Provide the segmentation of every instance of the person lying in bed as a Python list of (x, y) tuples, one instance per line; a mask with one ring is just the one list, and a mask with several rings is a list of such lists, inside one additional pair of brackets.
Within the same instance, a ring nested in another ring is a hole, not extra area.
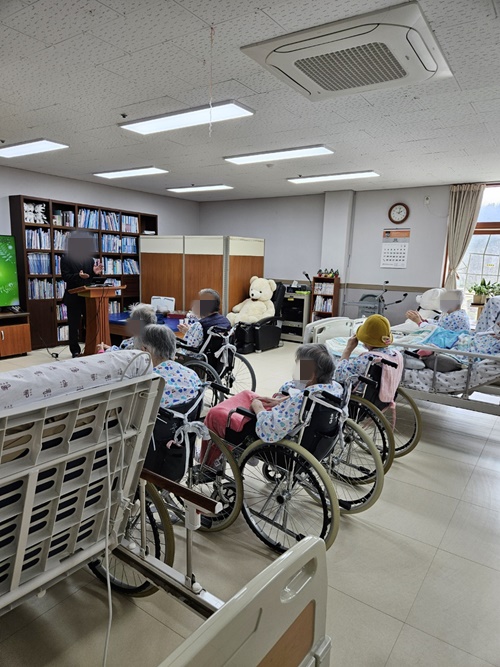
[[(464, 295), (462, 290), (447, 290), (441, 298), (441, 306), (445, 312), (441, 315), (437, 321), (432, 321), (431, 323), (450, 331), (459, 331), (470, 332), (470, 320), (466, 311), (462, 308)], [(406, 317), (419, 325), (427, 323), (417, 311), (411, 310), (406, 313)]]
[[(312, 393), (326, 391), (338, 397), (342, 397), (343, 391), (342, 385), (332, 379), (334, 368), (333, 360), (323, 344), (306, 344), (298, 347), (295, 356), (295, 368), (292, 380), (282, 385), (278, 394), (273, 397), (264, 397), (250, 391), (244, 391), (210, 409), (205, 419), (205, 425), (217, 434), (224, 437), (229, 412), (238, 407), (250, 409), (257, 415), (256, 424), (256, 436), (269, 443), (278, 442), (287, 436), (299, 422), (299, 417), (306, 388)], [(249, 418), (235, 413), (232, 418), (231, 426), (233, 430), (240, 431)]]
[[(358, 329), (355, 335), (350, 338), (342, 355), (335, 369), (334, 380), (344, 383), (350, 379), (355, 379), (360, 375), (365, 375), (369, 368), (370, 364), (378, 358), (385, 358), (397, 364), (397, 369), (383, 364), (380, 392), (379, 391), (380, 400), (384, 402), (392, 402), (401, 378), (403, 369), (403, 359), (401, 353), (396, 350), (387, 348), (394, 341), (390, 329), (390, 323), (384, 316), (376, 314), (368, 317)], [(360, 342), (368, 350), (362, 353), (356, 358), (350, 357)]]
[(176, 338), (171, 329), (163, 325), (152, 324), (144, 327), (139, 339), (140, 349), (147, 352), (151, 355), (154, 372), (164, 378), (165, 384), (160, 406), (165, 409), (192, 401), (198, 394), (201, 387), (201, 380), (195, 372), (187, 367), (173, 361), (176, 351)]

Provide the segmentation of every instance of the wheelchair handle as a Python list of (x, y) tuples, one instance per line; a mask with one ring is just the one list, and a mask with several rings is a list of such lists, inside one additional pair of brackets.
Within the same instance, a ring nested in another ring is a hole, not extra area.
[(248, 417), (252, 419), (256, 419), (258, 417), (257, 416), (254, 412), (242, 407), (238, 407), (238, 408), (231, 412), (235, 412), (244, 416)]
[(395, 368), (399, 367), (398, 366), (397, 363), (385, 359), (381, 359), (380, 362), (385, 365)]
[(374, 380), (371, 378), (365, 376), (359, 375), (358, 377), (361, 382), (373, 387), (377, 387), (378, 385), (378, 383)]
[(216, 382), (212, 382), (208, 384), (211, 388), (224, 394), (229, 395), (232, 391), (227, 387)]

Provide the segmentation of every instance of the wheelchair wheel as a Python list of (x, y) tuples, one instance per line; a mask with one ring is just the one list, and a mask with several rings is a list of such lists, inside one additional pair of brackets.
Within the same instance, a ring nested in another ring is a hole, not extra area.
[(231, 390), (231, 394), (234, 395), (246, 390), (255, 391), (256, 387), (256, 378), (255, 373), (249, 361), (241, 354), (235, 352), (232, 367), (228, 367), (221, 373), (222, 382), (227, 388)]
[(196, 491), (222, 503), (223, 509), (218, 514), (210, 515), (203, 514), (201, 518), (201, 530), (213, 532), (220, 531), (228, 527), (235, 521), (241, 510), (243, 495), (243, 486), (240, 472), (235, 459), (231, 453), (227, 443), (211, 431), (211, 439), (198, 464), (194, 465), (193, 469), (188, 471), (186, 478), (181, 482)]
[[(220, 385), (222, 384), (222, 380), (214, 368), (204, 361), (195, 359), (186, 359), (183, 365), (193, 370), (198, 376), (202, 382), (214, 382)], [(205, 416), (209, 409), (219, 403), (224, 397), (218, 392), (210, 387), (206, 387), (205, 391), (201, 413), (201, 416)]]
[(421, 415), (418, 407), (415, 401), (408, 395), (404, 389), (399, 388), (397, 394), (394, 434), (395, 440), (395, 457), (399, 458), (411, 452), (417, 445), (421, 436), (422, 426)]
[[(337, 499), (333, 485), (325, 470), (313, 455), (296, 443), (286, 440), (271, 444), (258, 440), (246, 449), (239, 461), (244, 490), (242, 511), (245, 519), (253, 532), (268, 546), (281, 554), (309, 534), (324, 539), (327, 550), (333, 544), (339, 528), (340, 514)], [(322, 511), (317, 511), (319, 503)]]
[[(163, 501), (157, 489), (151, 484), (146, 483), (146, 540), (149, 554), (171, 566), (174, 562), (175, 548), (174, 534), (171, 522)], [(139, 597), (145, 597), (155, 593), (158, 589), (141, 574), (112, 553), (109, 556), (109, 570), (111, 587), (114, 591), (128, 596)], [(136, 501), (132, 507), (122, 542), (125, 547), (128, 541), (136, 545), (141, 545), (141, 515), (139, 497), (137, 493)], [(89, 568), (102, 583), (107, 582), (104, 555), (89, 564)]]
[(395, 452), (395, 440), (392, 427), (385, 415), (374, 405), (366, 399), (359, 396), (351, 395), (349, 406), (349, 417), (363, 428), (368, 434), (373, 441), (378, 450), (381, 457), (384, 469), (384, 473), (387, 473), (391, 467), (394, 460)]
[(374, 504), (380, 495), (383, 487), (384, 477), (384, 470), (381, 458), (378, 450), (371, 439), (361, 426), (347, 418), (331, 452), (322, 462), (333, 483), (337, 495), (341, 513), (353, 514), (366, 510)]

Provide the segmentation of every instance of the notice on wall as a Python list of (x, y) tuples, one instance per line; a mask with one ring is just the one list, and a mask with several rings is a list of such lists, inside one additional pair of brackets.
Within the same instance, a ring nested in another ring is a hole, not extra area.
[(410, 237), (410, 229), (384, 229), (383, 234), (381, 259), (380, 268), (406, 268)]

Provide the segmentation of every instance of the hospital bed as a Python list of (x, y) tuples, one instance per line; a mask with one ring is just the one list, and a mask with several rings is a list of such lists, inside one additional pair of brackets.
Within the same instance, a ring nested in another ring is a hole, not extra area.
[(142, 469), (163, 390), (163, 380), (152, 372), (148, 354), (131, 350), (42, 365), (0, 374), (0, 616), (72, 574), (107, 551), (112, 551), (158, 586), (208, 620), (161, 667), (203, 666), (304, 665), (329, 666), (330, 640), (325, 634), (327, 581), (324, 541), (307, 537), (259, 575), (226, 604), (208, 592), (191, 577), (175, 570), (145, 551), (141, 540), (134, 544), (123, 540), (127, 521), (137, 502), (137, 489), (144, 489), (143, 475), (158, 486), (184, 497), (194, 525), (201, 510), (217, 512), (217, 502)]

